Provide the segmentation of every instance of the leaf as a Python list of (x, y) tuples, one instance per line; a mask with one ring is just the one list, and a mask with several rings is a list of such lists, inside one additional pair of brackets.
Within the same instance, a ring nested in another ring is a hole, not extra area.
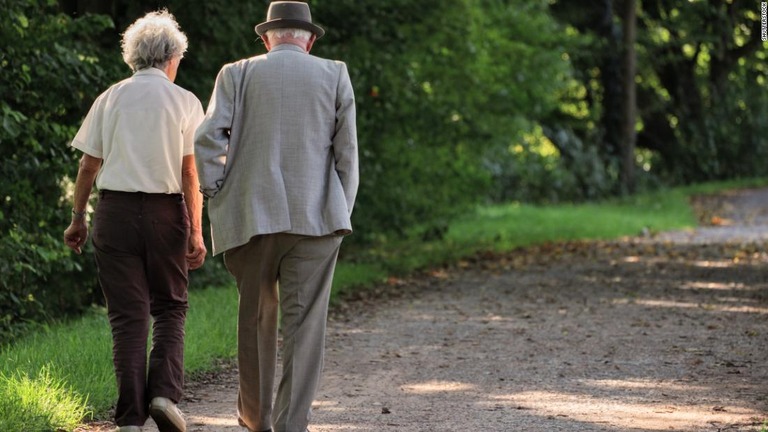
[(15, 16), (16, 20), (21, 28), (27, 29), (29, 26), (29, 20), (24, 14), (20, 13)]

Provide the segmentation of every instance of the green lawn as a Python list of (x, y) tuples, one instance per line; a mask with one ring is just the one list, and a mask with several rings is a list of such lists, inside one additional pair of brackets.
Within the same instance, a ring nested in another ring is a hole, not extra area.
[[(603, 239), (638, 234), (646, 229), (652, 232), (693, 227), (696, 221), (688, 204), (688, 195), (751, 184), (720, 183), (662, 192), (597, 204), (547, 206), (543, 207), (518, 204), (485, 207), (452, 224), (444, 240), (431, 242), (419, 241), (395, 242), (350, 254), (338, 264), (333, 293), (335, 299), (342, 292), (365, 288), (381, 282), (389, 275), (404, 274), (418, 269), (447, 263), (483, 250), (502, 251), (533, 244), (576, 239)], [(79, 423), (92, 417), (103, 418), (115, 400), (116, 392), (111, 362), (111, 338), (104, 310), (95, 310), (82, 319), (53, 326), (33, 334), (3, 349), (0, 359), (0, 431), (41, 430), (71, 430)], [(185, 364), (188, 375), (210, 370), (217, 364), (217, 360), (234, 358), (236, 350), (237, 293), (230, 280), (222, 281), (223, 287), (191, 291), (188, 317)]]

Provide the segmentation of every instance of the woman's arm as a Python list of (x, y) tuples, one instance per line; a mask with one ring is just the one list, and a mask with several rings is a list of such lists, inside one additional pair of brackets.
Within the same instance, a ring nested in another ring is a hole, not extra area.
[(102, 159), (91, 156), (87, 154), (83, 154), (79, 164), (79, 168), (75, 185), (74, 200), (71, 223), (64, 233), (64, 240), (66, 245), (78, 254), (81, 254), (81, 249), (87, 240), (88, 234), (88, 228), (86, 218), (86, 209), (93, 185), (102, 163)]
[(182, 166), (182, 186), (190, 220), (190, 236), (188, 244), (188, 249), (186, 258), (190, 268), (193, 270), (202, 266), (204, 262), (207, 250), (204, 244), (202, 233), (202, 195), (199, 189), (199, 182), (194, 155), (187, 155), (183, 157)]

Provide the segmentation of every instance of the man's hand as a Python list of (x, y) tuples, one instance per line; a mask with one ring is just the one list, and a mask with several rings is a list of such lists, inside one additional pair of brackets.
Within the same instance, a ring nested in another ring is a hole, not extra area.
[(203, 239), (202, 233), (198, 232), (194, 232), (190, 234), (186, 258), (190, 271), (199, 268), (203, 265), (207, 251)]
[(77, 220), (73, 219), (71, 223), (64, 233), (64, 240), (67, 247), (68, 247), (78, 254), (82, 253), (81, 249), (87, 240), (88, 236), (88, 227), (84, 218)]

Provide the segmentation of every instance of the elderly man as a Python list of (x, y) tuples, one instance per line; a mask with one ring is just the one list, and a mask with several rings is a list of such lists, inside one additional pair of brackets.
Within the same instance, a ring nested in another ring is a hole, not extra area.
[[(185, 421), (175, 405), (182, 397), (183, 377), (184, 326), (187, 308), (188, 270), (202, 266), (206, 252), (202, 236), (202, 203), (194, 158), (194, 133), (203, 116), (202, 105), (192, 93), (174, 84), (180, 61), (189, 43), (172, 15), (165, 11), (148, 13), (128, 27), (122, 39), (123, 57), (134, 73), (131, 77), (113, 85), (97, 98), (71, 145), (83, 152), (76, 181), (71, 223), (64, 233), (65, 244), (79, 254), (87, 239), (86, 208), (94, 180), (99, 190), (99, 200), (94, 219), (93, 241), (100, 285), (104, 293), (114, 342), (113, 354), (119, 393), (114, 418), (121, 432), (139, 432), (150, 414), (162, 432), (182, 432), (186, 430)], [(153, 324), (153, 342), (147, 365), (147, 339), (151, 320)]]
[[(345, 64), (308, 55), (313, 44), (325, 31), (312, 22), (308, 4), (302, 2), (278, 1), (270, 3), (266, 22), (255, 26), (269, 53), (225, 65), (219, 73), (206, 116), (196, 135), (196, 153), (202, 193), (207, 196), (212, 231), (214, 255), (223, 252), (226, 267), (236, 280), (239, 293), (238, 346), (239, 380), (238, 411), (240, 423), (250, 431), (306, 431), (312, 404), (321, 377), (328, 303), (333, 274), (342, 237), (352, 232), (350, 219), (358, 187), (358, 163), (354, 95)], [(283, 373), (273, 406), (274, 377), (277, 359), (278, 305), (282, 311)]]

